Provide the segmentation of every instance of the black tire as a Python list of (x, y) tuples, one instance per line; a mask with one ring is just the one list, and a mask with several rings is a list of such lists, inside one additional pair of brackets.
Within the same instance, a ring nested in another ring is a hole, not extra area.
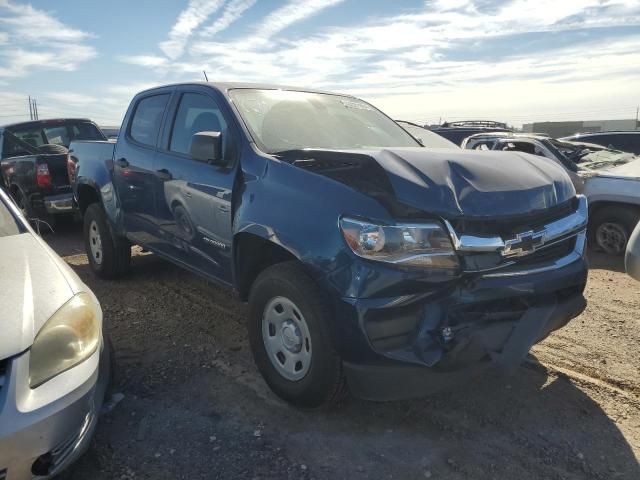
[[(129, 271), (131, 256), (131, 246), (127, 239), (115, 235), (109, 226), (102, 205), (93, 202), (87, 209), (84, 216), (83, 232), (86, 252), (92, 271), (101, 278), (112, 279), (125, 275)], [(99, 254), (92, 250), (92, 243), (95, 247), (96, 236), (99, 238), (101, 248)]]
[[(248, 330), (250, 343), (256, 365), (270, 387), (276, 395), (295, 406), (305, 408), (325, 408), (334, 405), (340, 401), (346, 392), (346, 383), (341, 359), (334, 347), (329, 324), (332, 310), (327, 296), (321, 293), (321, 289), (296, 262), (285, 262), (267, 268), (258, 277), (252, 287), (249, 300)], [(292, 301), (300, 311), (306, 323), (313, 348), (311, 354), (310, 365), (303, 378), (293, 381), (286, 378), (278, 371), (270, 359), (263, 338), (262, 322), (266, 306), (276, 297), (283, 297)]]
[(610, 206), (598, 209), (590, 219), (588, 229), (588, 237), (590, 248), (595, 251), (603, 251), (608, 254), (616, 256), (622, 256), (625, 252), (627, 243), (640, 217), (637, 211), (631, 208), (627, 208), (618, 206)]

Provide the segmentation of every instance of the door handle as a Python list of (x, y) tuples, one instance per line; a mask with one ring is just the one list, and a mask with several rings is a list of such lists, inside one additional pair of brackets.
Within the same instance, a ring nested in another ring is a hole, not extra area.
[(165, 168), (157, 170), (157, 176), (163, 180), (172, 180), (172, 178), (173, 178), (171, 173), (168, 169)]
[(230, 207), (221, 205), (221, 206), (218, 207), (218, 210), (223, 213), (229, 213), (230, 211)]
[(116, 160), (116, 164), (120, 167), (122, 168), (126, 168), (130, 165), (126, 158), (121, 158)]

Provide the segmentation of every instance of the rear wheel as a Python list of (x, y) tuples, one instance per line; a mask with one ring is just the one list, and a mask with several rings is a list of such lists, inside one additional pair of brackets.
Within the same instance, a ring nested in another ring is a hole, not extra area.
[(637, 213), (629, 208), (611, 206), (613, 207), (599, 209), (592, 217), (589, 224), (589, 239), (591, 247), (598, 251), (603, 251), (608, 254), (618, 256), (625, 254), (628, 241), (633, 230), (638, 222), (639, 217)]
[(332, 314), (329, 301), (321, 292), (320, 288), (296, 262), (286, 262), (269, 267), (259, 275), (252, 288), (249, 301), (249, 337), (254, 358), (258, 368), (272, 390), (286, 401), (301, 407), (314, 408), (331, 406), (339, 401), (347, 389), (341, 359), (336, 351), (330, 334), (329, 323)]
[(131, 246), (127, 239), (113, 234), (109, 226), (102, 206), (97, 203), (93, 203), (87, 209), (84, 216), (84, 235), (85, 247), (90, 266), (94, 273), (100, 277), (109, 279), (118, 277), (127, 273), (130, 266)]

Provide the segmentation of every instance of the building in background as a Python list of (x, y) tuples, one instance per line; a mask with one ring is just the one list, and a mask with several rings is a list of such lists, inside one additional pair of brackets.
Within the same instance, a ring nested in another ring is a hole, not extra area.
[(522, 128), (525, 133), (544, 133), (556, 138), (568, 136), (578, 133), (609, 131), (626, 131), (639, 130), (640, 124), (636, 119), (625, 119), (623, 120), (605, 120), (583, 121), (545, 122), (539, 122), (524, 124)]

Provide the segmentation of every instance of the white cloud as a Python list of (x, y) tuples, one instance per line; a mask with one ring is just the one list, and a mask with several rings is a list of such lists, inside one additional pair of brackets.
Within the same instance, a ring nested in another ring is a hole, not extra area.
[(4, 8), (9, 15), (0, 17), (0, 25), (6, 25), (12, 32), (12, 36), (22, 41), (32, 41), (36, 40), (45, 41), (80, 41), (92, 37), (89, 33), (67, 26), (45, 11), (36, 9), (29, 5), (22, 5), (7, 2), (0, 4), (0, 8)]
[(134, 55), (126, 56), (127, 55), (118, 57), (119, 60), (125, 63), (147, 67), (161, 67), (165, 66), (169, 64), (169, 60), (164, 57), (152, 55)]
[[(585, 110), (625, 109), (637, 101), (637, 86), (640, 82), (640, 37), (618, 27), (640, 26), (640, 2), (636, 0), (515, 0), (490, 2), (486, 0), (427, 0), (419, 7), (383, 17), (367, 11), (347, 26), (318, 25), (306, 20), (339, 4), (345, 0), (290, 0), (249, 24), (246, 13), (258, 0), (191, 0), (179, 16), (158, 53), (125, 52), (117, 58), (126, 64), (142, 66), (147, 82), (137, 85), (118, 85), (103, 89), (104, 97), (95, 108), (99, 118), (113, 118), (123, 112), (134, 93), (155, 83), (199, 79), (204, 68), (211, 80), (254, 81), (310, 86), (356, 94), (370, 100), (396, 116), (418, 121), (437, 120), (440, 115), (449, 118), (490, 116), (518, 123), (530, 116)], [(9, 49), (0, 47), (0, 77), (26, 73), (53, 59), (34, 49), (24, 47), (24, 58), (9, 69), (3, 59)], [(91, 37), (86, 32), (70, 30), (68, 44), (84, 46)], [(557, 39), (535, 44), (529, 49), (523, 48), (522, 38)], [(69, 96), (66, 105), (62, 97), (48, 99), (60, 108), (75, 107)], [(243, 27), (243, 35), (228, 36), (232, 24)], [(76, 62), (61, 66), (62, 70), (75, 68)], [(291, 27), (305, 23), (305, 32)], [(85, 50), (83, 59), (90, 58), (91, 52)]]
[(242, 17), (245, 11), (252, 7), (256, 2), (258, 0), (231, 0), (226, 6), (221, 16), (214, 22), (203, 30), (200, 35), (204, 37), (211, 37), (227, 29), (232, 24)]
[(181, 12), (176, 22), (173, 26), (169, 34), (169, 39), (160, 44), (161, 50), (171, 59), (176, 59), (182, 54), (187, 43), (194, 30), (207, 20), (207, 18), (222, 6), (225, 0), (189, 0), (187, 8)]
[(323, 10), (343, 2), (345, 0), (308, 0), (304, 1), (294, 0), (289, 0), (288, 3), (270, 13), (265, 19), (261, 21), (257, 29), (257, 34), (255, 38), (265, 41), (294, 24), (318, 14)]
[(21, 5), (6, 1), (0, 1), (0, 25), (5, 31), (0, 34), (0, 43), (3, 47), (0, 51), (0, 77), (13, 78), (26, 76), (33, 70), (43, 70), (72, 71), (77, 69), (79, 65), (95, 57), (97, 53), (93, 47), (84, 43), (93, 36), (87, 32), (66, 25), (49, 13), (34, 8), (30, 5)]

